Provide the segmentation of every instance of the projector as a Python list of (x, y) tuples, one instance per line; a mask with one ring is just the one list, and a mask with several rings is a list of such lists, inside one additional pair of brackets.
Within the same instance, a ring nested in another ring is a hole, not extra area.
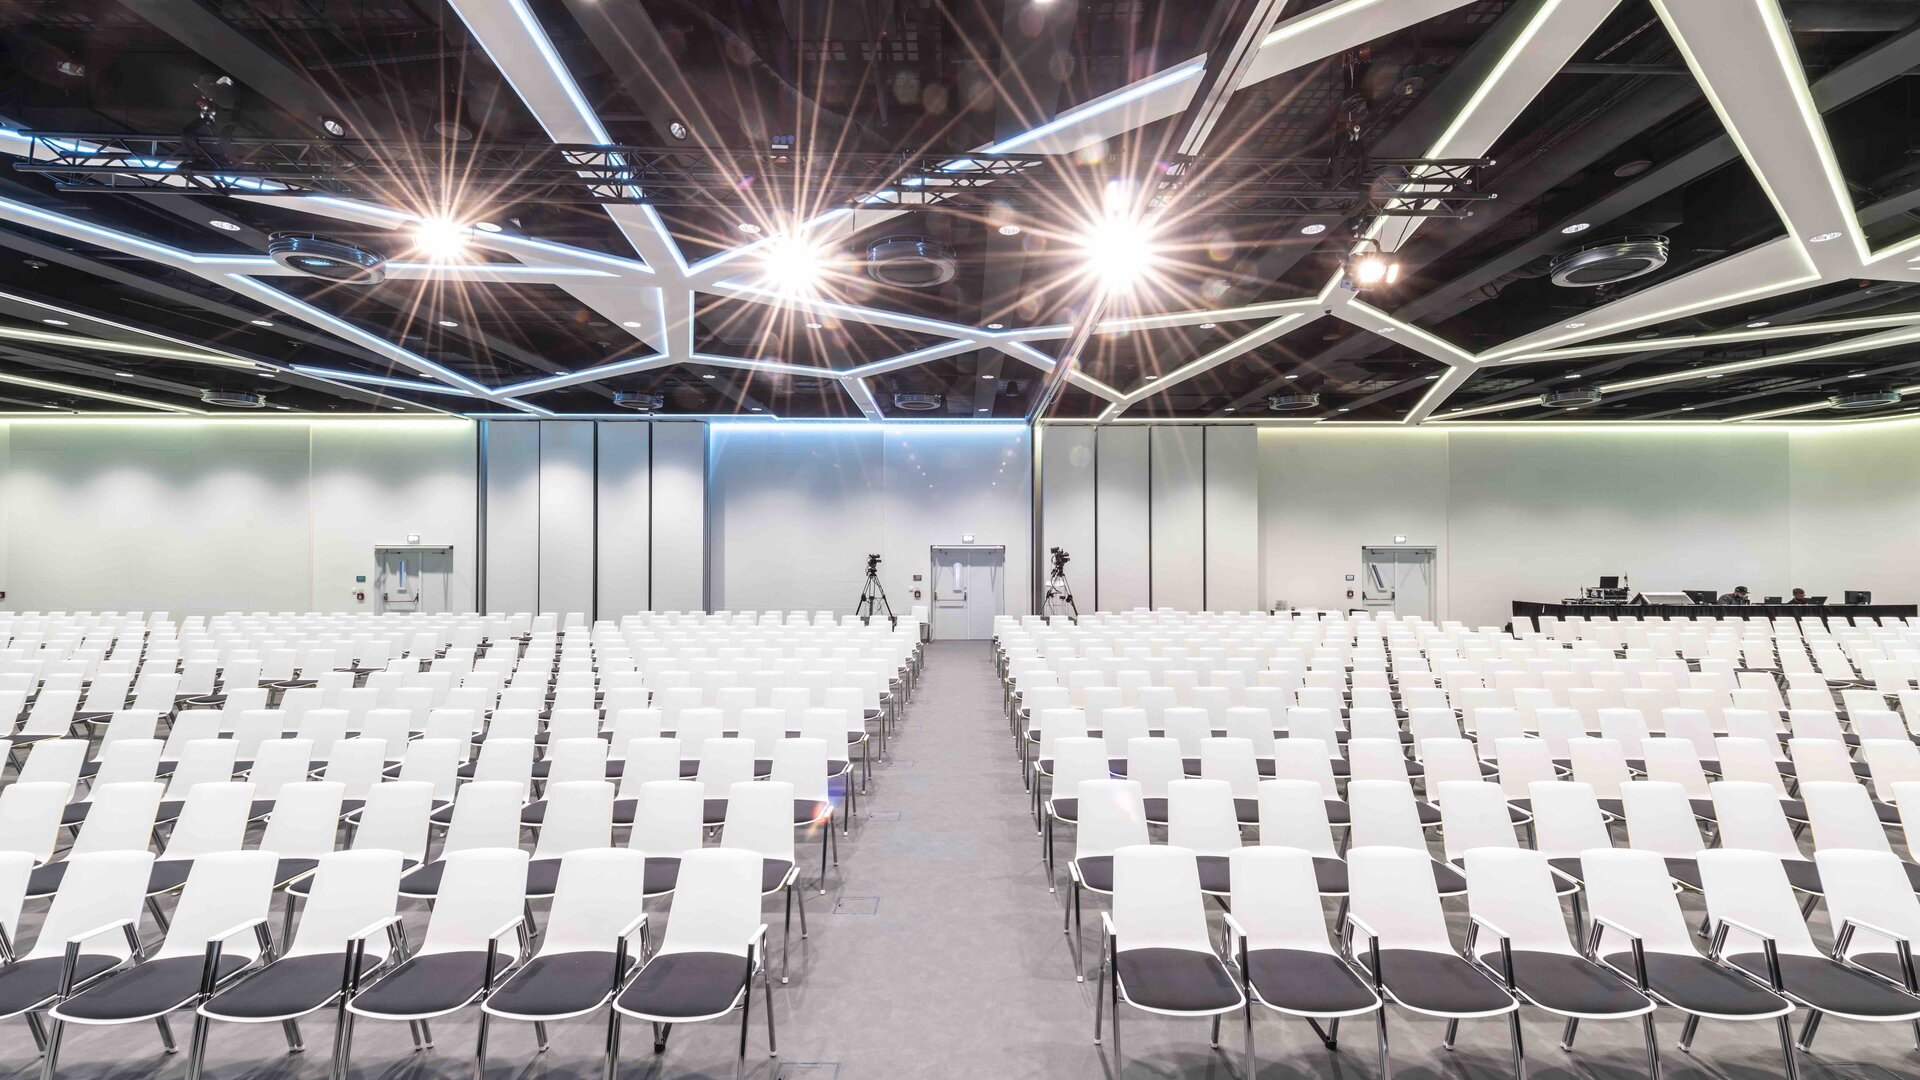
[(1602, 399), (1601, 391), (1593, 388), (1576, 388), (1545, 393), (1540, 396), (1539, 404), (1546, 408), (1573, 409), (1598, 404)]
[(893, 394), (893, 400), (895, 407), (902, 410), (922, 412), (939, 410), (943, 404), (942, 395), (930, 393), (901, 392)]
[(635, 411), (647, 412), (658, 411), (665, 407), (665, 399), (664, 394), (620, 391), (614, 393), (614, 403), (619, 407)]
[(1267, 407), (1270, 411), (1281, 412), (1312, 410), (1320, 406), (1320, 397), (1318, 393), (1273, 394), (1267, 398)]
[(230, 408), (255, 409), (265, 407), (267, 400), (264, 395), (257, 392), (208, 389), (201, 392), (200, 399), (203, 403)]
[(340, 283), (370, 285), (384, 281), (386, 259), (383, 255), (347, 241), (312, 233), (280, 232), (269, 237), (268, 253), (279, 265), (303, 274)]
[(1665, 265), (1668, 259), (1669, 243), (1665, 236), (1629, 236), (1595, 243), (1555, 257), (1550, 264), (1549, 275), (1554, 285), (1572, 288), (1601, 286), (1623, 281), (1656, 271)]
[(1853, 411), (1880, 408), (1897, 404), (1902, 401), (1902, 395), (1896, 390), (1882, 390), (1833, 395), (1829, 400), (1830, 408), (1837, 411)]
[(884, 284), (904, 288), (922, 289), (935, 287), (954, 279), (958, 269), (957, 255), (952, 247), (924, 236), (897, 235), (880, 239), (869, 248), (867, 270), (870, 277)]

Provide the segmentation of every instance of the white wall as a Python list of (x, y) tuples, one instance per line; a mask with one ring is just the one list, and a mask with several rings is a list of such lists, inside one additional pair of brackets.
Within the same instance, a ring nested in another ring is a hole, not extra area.
[(49, 421), (0, 423), (0, 585), (10, 610), (86, 609), (156, 610), (192, 615), (232, 610), (372, 610), (372, 604), (354, 601), (355, 575), (374, 576), (373, 545), (420, 533), (424, 542), (456, 545), (454, 603), (471, 606), (474, 546), (474, 457), (468, 422)]
[(711, 424), (710, 480), (713, 606), (718, 609), (833, 611), (850, 615), (860, 595), (867, 554), (882, 554), (881, 580), (898, 615), (926, 602), (932, 544), (957, 544), (970, 532), (977, 544), (1006, 546), (1006, 597), (1009, 614), (1028, 611), (1031, 586), (1031, 469), (1027, 431), (1017, 425), (953, 425), (783, 424), (745, 422)]

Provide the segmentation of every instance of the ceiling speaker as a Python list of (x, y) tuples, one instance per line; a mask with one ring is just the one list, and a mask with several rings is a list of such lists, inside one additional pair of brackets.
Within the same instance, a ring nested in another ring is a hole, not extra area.
[(637, 392), (617, 391), (614, 395), (614, 403), (619, 407), (635, 411), (648, 412), (661, 410), (665, 404), (664, 394)]
[(943, 398), (941, 394), (906, 392), (893, 394), (893, 401), (896, 408), (908, 411), (925, 412), (939, 410), (943, 404)]
[(1575, 388), (1549, 392), (1542, 394), (1539, 400), (1540, 405), (1547, 408), (1572, 409), (1598, 404), (1602, 399), (1602, 394), (1597, 388)]
[(1267, 400), (1267, 407), (1270, 411), (1281, 412), (1313, 410), (1320, 406), (1320, 395), (1316, 393), (1296, 393), (1270, 395)]
[(1665, 236), (1630, 236), (1595, 243), (1555, 257), (1548, 272), (1554, 285), (1572, 288), (1596, 287), (1627, 280), (1650, 273), (1664, 266), (1669, 258), (1669, 242)]
[(1853, 411), (1880, 408), (1897, 404), (1902, 401), (1902, 395), (1896, 390), (1881, 390), (1834, 395), (1829, 400), (1831, 409), (1838, 411)]
[(205, 403), (229, 408), (256, 409), (264, 407), (268, 401), (263, 394), (254, 392), (210, 389), (201, 391), (200, 400)]
[(870, 277), (884, 284), (903, 288), (924, 289), (944, 284), (956, 276), (958, 268), (957, 255), (952, 247), (924, 236), (892, 236), (883, 238), (869, 248), (867, 269)]
[(379, 253), (349, 242), (318, 234), (283, 232), (274, 234), (269, 238), (268, 253), (279, 265), (303, 274), (341, 283), (371, 285), (384, 280), (386, 258)]

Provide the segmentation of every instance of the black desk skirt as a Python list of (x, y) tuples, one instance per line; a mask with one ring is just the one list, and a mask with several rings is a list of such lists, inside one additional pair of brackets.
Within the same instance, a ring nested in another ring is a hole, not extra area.
[(1696, 619), (1784, 618), (1834, 620), (1845, 626), (1847, 620), (1870, 618), (1882, 620), (1911, 618), (1920, 615), (1920, 604), (1818, 605), (1756, 604), (1742, 605), (1595, 605), (1530, 602), (1512, 601), (1512, 612), (1517, 626), (1523, 619), (1537, 630), (1539, 616), (1569, 617), (1574, 616), (1597, 620), (1641, 620), (1649, 618)]

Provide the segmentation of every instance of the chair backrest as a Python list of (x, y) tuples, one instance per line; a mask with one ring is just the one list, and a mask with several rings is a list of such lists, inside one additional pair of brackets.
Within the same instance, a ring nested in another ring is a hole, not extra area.
[(1839, 740), (1794, 737), (1788, 741), (1789, 755), (1794, 765), (1796, 777), (1803, 784), (1807, 782), (1834, 782), (1855, 783), (1855, 776), (1846, 744)]
[(1089, 737), (1077, 738), (1064, 738), (1057, 741), (1054, 748), (1053, 789), (1062, 798), (1071, 797), (1081, 781), (1105, 779), (1110, 775), (1107, 748), (1103, 740)]
[(510, 922), (523, 917), (529, 854), (508, 844), (481, 849), (451, 851), (443, 855), (445, 868), (419, 955), (459, 952), (484, 952), (489, 946), (490, 937)]
[[(208, 943), (216, 936), (269, 914), (277, 861), (273, 852), (229, 850), (205, 854), (194, 860), (162, 945), (151, 955), (150, 960), (203, 956)], [(259, 941), (253, 933), (226, 937), (222, 956), (251, 961), (260, 955)]]
[(1438, 785), (1437, 799), (1442, 819), (1442, 837), (1446, 858), (1458, 862), (1473, 851), (1485, 848), (1513, 849), (1519, 846), (1506, 797), (1498, 784), (1488, 781), (1449, 781)]
[(1632, 778), (1623, 744), (1611, 738), (1578, 737), (1568, 740), (1568, 749), (1574, 779), (1593, 787), (1598, 798), (1618, 798), (1619, 786)]
[(460, 788), (454, 800), (451, 819), (442, 850), (442, 858), (451, 853), (476, 849), (517, 847), (519, 839), (520, 818), (524, 788), (519, 783), (506, 780), (475, 780)]
[(762, 860), (756, 852), (723, 848), (689, 851), (682, 855), (666, 929), (656, 956), (690, 952), (716, 952), (744, 957), (760, 925)]
[(612, 847), (615, 786), (603, 779), (548, 783), (546, 790), (547, 808), (534, 853), (536, 859), (557, 858), (576, 850)]
[(389, 850), (416, 862), (424, 859), (427, 846), (434, 795), (432, 784), (423, 781), (398, 780), (376, 784), (366, 792), (365, 801), (351, 844), (353, 850)]
[(457, 771), (467, 745), (464, 740), (423, 738), (412, 742), (406, 748), (397, 777), (401, 781), (424, 781), (432, 786), (434, 799), (452, 800), (456, 795)]
[(1130, 739), (1127, 750), (1128, 778), (1140, 785), (1144, 798), (1165, 798), (1168, 783), (1184, 777), (1185, 773), (1181, 748), (1176, 740), (1165, 738)]
[[(1467, 852), (1465, 859), (1469, 912), (1504, 932), (1513, 951), (1578, 955), (1569, 936), (1547, 857), (1539, 852), (1514, 848), (1479, 847)], [(1482, 953), (1498, 948), (1498, 940), (1483, 934), (1477, 943)]]
[(724, 796), (728, 799), (720, 846), (754, 851), (764, 858), (793, 862), (795, 849), (793, 816), (794, 792), (792, 785), (776, 781), (758, 782), (749, 780), (735, 783)]
[[(1906, 937), (1910, 941), (1920, 938), (1920, 898), (1916, 896), (1901, 860), (1891, 852), (1851, 849), (1821, 849), (1814, 856), (1831, 923), (1837, 934), (1848, 921), (1862, 923)], [(1846, 951), (1849, 957), (1863, 952), (1886, 952), (1890, 944), (1878, 934), (1861, 929), (1855, 933)]]
[(1646, 776), (1652, 780), (1675, 783), (1682, 786), (1690, 798), (1708, 798), (1708, 781), (1695, 744), (1685, 739), (1668, 737), (1653, 737), (1642, 742), (1643, 763)]
[[(1821, 956), (1808, 930), (1781, 860), (1768, 852), (1740, 849), (1717, 849), (1700, 853), (1698, 864), (1709, 920), (1716, 926), (1728, 919), (1772, 937), (1780, 955)], [(1737, 925), (1729, 931), (1722, 955), (1729, 956), (1760, 952), (1762, 945)]]
[(827, 772), (830, 755), (828, 741), (816, 738), (784, 738), (777, 741), (772, 748), (771, 779), (788, 784), (793, 790), (795, 800), (823, 803), (830, 801)]
[(547, 781), (549, 786), (557, 783), (580, 780), (598, 780), (607, 777), (606, 764), (610, 749), (607, 741), (597, 737), (557, 739), (549, 743), (547, 757)]
[(1611, 841), (1593, 789), (1587, 784), (1557, 781), (1537, 781), (1528, 786), (1528, 798), (1534, 821), (1535, 849), (1554, 858), (1579, 857), (1584, 851), (1611, 846)]
[(1209, 738), (1202, 740), (1199, 753), (1202, 777), (1224, 781), (1229, 784), (1233, 799), (1257, 799), (1260, 774), (1253, 742), (1239, 738)]
[[(1347, 855), (1351, 909), (1354, 915), (1379, 935), (1380, 948), (1454, 953), (1427, 853), (1396, 846), (1354, 846)], [(1356, 941), (1355, 953), (1365, 956), (1365, 938)]]
[[(60, 824), (71, 790), (68, 784), (57, 781), (17, 782), (0, 789), (0, 852), (17, 853), (28, 856), (30, 866), (50, 860), (57, 845)], [(13, 929), (9, 922), (6, 927), (10, 935)]]
[[(63, 784), (71, 794), (77, 783), (87, 756), (88, 744), (85, 739), (45, 739), (32, 744), (16, 776), (15, 783), (57, 782)], [(150, 738), (115, 744), (112, 749), (116, 754), (129, 747), (140, 748), (150, 744), (153, 761), (157, 764), (161, 742)], [(107, 747), (103, 746), (101, 757), (103, 768), (108, 757)], [(152, 779), (154, 774), (150, 769), (142, 779)]]
[(504, 781), (518, 784), (523, 792), (530, 787), (537, 744), (532, 738), (489, 738), (481, 747), (475, 759), (472, 780), (477, 781)]
[[(1333, 953), (1326, 931), (1313, 860), (1308, 852), (1288, 847), (1263, 845), (1238, 848), (1230, 854), (1231, 910), (1247, 934), (1249, 950), (1284, 949)], [(1311, 800), (1319, 805), (1317, 793)]]
[(1709, 785), (1716, 819), (1720, 827), (1722, 848), (1767, 852), (1785, 858), (1804, 859), (1775, 791), (1765, 783), (1722, 780)]
[(1339, 796), (1337, 780), (1331, 765), (1332, 758), (1318, 739), (1291, 736), (1277, 741), (1274, 748), (1275, 778), (1313, 781), (1320, 787), (1324, 799), (1337, 800)]
[[(1654, 851), (1605, 848), (1581, 852), (1583, 885), (1593, 917), (1618, 924), (1642, 939), (1647, 952), (1698, 956), (1693, 933), (1678, 903), (1664, 858)], [(1603, 930), (1599, 952), (1604, 956), (1621, 953), (1631, 948), (1627, 939), (1609, 929)], [(1621, 969), (1632, 970), (1630, 962)]]
[(1351, 813), (1351, 842), (1354, 847), (1399, 847), (1426, 853), (1426, 840), (1410, 784), (1404, 780), (1357, 780), (1349, 783), (1347, 792)]
[(283, 858), (318, 858), (334, 850), (346, 785), (331, 781), (306, 781), (282, 786), (258, 846)]
[(1316, 857), (1339, 858), (1339, 852), (1334, 840), (1323, 791), (1316, 781), (1295, 779), (1263, 780), (1259, 786), (1259, 845), (1299, 848)]
[(1175, 949), (1212, 954), (1195, 853), (1180, 846), (1127, 845), (1114, 851), (1112, 911), (1116, 950)]
[(68, 861), (81, 854), (126, 850), (145, 852), (150, 848), (155, 820), (165, 788), (161, 783), (149, 781), (105, 784), (96, 783), (90, 794), (92, 806), (87, 819), (69, 850)]
[(1688, 792), (1681, 784), (1665, 781), (1649, 780), (1632, 782), (1622, 786), (1621, 794), (1628, 837), (1628, 846), (1638, 850), (1652, 851), (1669, 858), (1691, 858), (1705, 848)]
[(1850, 849), (1892, 853), (1892, 848), (1866, 788), (1852, 781), (1809, 781), (1801, 784), (1800, 792), (1812, 829), (1816, 851)]
[(1076, 830), (1075, 858), (1109, 856), (1120, 847), (1149, 843), (1141, 784), (1135, 780), (1100, 779), (1081, 782), (1076, 792), (1079, 818)]
[(629, 840), (630, 847), (649, 853), (654, 857), (678, 857), (685, 852), (701, 849), (704, 808), (704, 790), (697, 781), (668, 779), (645, 782), (637, 788), (635, 813)]
[(36, 861), (31, 853), (18, 850), (0, 850), (0, 932), (4, 932), (8, 941), (17, 945), (19, 919)]
[(1197, 854), (1224, 855), (1241, 846), (1241, 838), (1234, 805), (1234, 793), (1227, 781), (1211, 779), (1183, 780), (1170, 782), (1168, 793), (1168, 844), (1187, 849)]
[[(594, 848), (570, 851), (562, 858), (553, 900), (540, 950), (541, 955), (570, 952), (613, 952), (617, 935), (641, 915), (645, 876), (645, 854), (638, 849)], [(609, 967), (609, 986), (613, 976)]]
[[(154, 856), (144, 849), (69, 854), (67, 868), (31, 948), (20, 955), (22, 959), (55, 959), (62, 956), (69, 940), (121, 922), (130, 922), (138, 929)], [(125, 959), (131, 954), (124, 935), (117, 929), (85, 939), (84, 952)], [(158, 802), (158, 790), (154, 791), (154, 803)]]

